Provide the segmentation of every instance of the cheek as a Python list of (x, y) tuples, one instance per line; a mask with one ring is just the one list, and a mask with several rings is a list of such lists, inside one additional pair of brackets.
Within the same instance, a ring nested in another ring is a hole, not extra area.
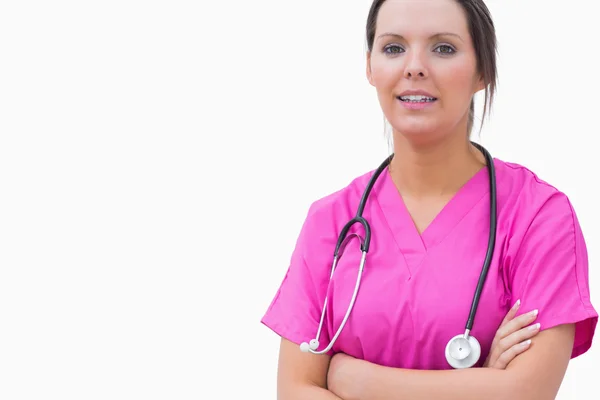
[(394, 92), (398, 89), (398, 85), (402, 78), (401, 68), (396, 65), (390, 65), (391, 63), (384, 63), (386, 64), (378, 65), (372, 69), (372, 82), (375, 87), (380, 105), (385, 114), (391, 112), (395, 106), (395, 101)]
[(386, 91), (391, 92), (397, 85), (402, 76), (402, 70), (401, 66), (393, 62), (380, 62), (378, 60), (372, 64), (372, 77), (373, 83), (379, 92), (383, 92)]
[(444, 69), (440, 69), (438, 76), (441, 79), (438, 79), (439, 89), (447, 94), (447, 96), (454, 98), (458, 97), (470, 99), (474, 90), (475, 72), (470, 65), (466, 66), (463, 64), (458, 64), (454, 65), (446, 65)]

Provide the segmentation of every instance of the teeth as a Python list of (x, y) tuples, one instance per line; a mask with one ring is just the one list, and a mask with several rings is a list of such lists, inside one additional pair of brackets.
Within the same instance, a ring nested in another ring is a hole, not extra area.
[(402, 96), (399, 98), (403, 101), (414, 101), (418, 102), (427, 101), (433, 101), (434, 99), (435, 98), (419, 95), (410, 95), (408, 96)]

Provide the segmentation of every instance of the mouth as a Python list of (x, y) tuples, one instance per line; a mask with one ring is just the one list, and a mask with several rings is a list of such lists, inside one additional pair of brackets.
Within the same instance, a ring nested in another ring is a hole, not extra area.
[(432, 103), (438, 100), (436, 99), (438, 98), (421, 95), (408, 95), (404, 96), (397, 96), (397, 100), (398, 99), (403, 102), (408, 103), (417, 103), (415, 104), (424, 103)]

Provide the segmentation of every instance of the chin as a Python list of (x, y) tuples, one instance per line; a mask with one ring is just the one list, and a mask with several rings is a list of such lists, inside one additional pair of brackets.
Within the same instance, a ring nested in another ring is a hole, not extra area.
[(396, 132), (397, 132), (408, 140), (418, 142), (427, 142), (436, 138), (440, 131), (439, 125), (428, 121), (416, 121), (412, 123), (408, 123), (408, 121), (404, 121), (397, 123), (393, 123), (392, 126)]

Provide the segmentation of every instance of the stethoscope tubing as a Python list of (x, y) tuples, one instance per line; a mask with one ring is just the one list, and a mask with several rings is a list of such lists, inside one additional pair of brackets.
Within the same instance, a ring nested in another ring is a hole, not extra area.
[[(362, 195), (355, 217), (346, 223), (339, 234), (334, 253), (332, 267), (327, 291), (316, 337), (308, 343), (302, 343), (300, 347), (305, 352), (310, 352), (314, 354), (324, 354), (330, 351), (343, 329), (354, 306), (359, 288), (365, 264), (367, 254), (370, 248), (371, 230), (369, 223), (362, 215), (372, 188), (379, 177), (392, 161), (394, 153), (384, 160), (374, 173)], [(324, 318), (328, 302), (329, 285), (330, 285), (338, 262), (349, 240), (348, 233), (351, 227), (357, 223), (363, 226), (366, 238), (362, 239), (356, 233), (351, 234), (359, 238), (362, 255), (355, 286), (349, 306), (338, 329), (328, 345), (322, 350), (318, 351), (320, 335), (324, 322)], [(485, 282), (494, 253), (497, 223), (497, 194), (494, 161), (489, 152), (482, 146), (474, 142), (470, 142), (485, 155), (489, 177), (490, 195), (490, 225), (487, 249), (483, 267), (479, 277), (466, 323), (464, 335), (458, 335), (449, 340), (446, 350), (446, 356), (450, 364), (455, 368), (467, 368), (475, 364), (479, 358), (481, 349), (478, 340), (470, 335)]]

